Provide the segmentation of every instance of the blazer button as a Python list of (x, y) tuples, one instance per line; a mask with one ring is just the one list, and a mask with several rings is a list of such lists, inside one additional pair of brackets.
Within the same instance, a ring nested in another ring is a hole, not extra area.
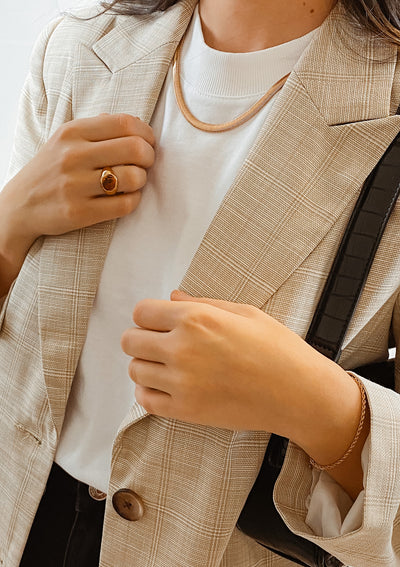
[(143, 517), (144, 512), (144, 508), (142, 499), (133, 491), (129, 489), (120, 489), (113, 495), (112, 502), (114, 508), (117, 513), (123, 518), (129, 521), (136, 521)]

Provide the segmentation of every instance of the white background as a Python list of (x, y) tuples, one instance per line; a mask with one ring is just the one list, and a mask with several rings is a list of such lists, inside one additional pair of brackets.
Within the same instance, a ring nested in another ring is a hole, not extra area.
[(2, 77), (0, 92), (0, 120), (1, 126), (0, 149), (0, 189), (3, 184), (10, 156), (15, 125), (19, 95), (26, 75), (28, 71), (30, 54), (35, 40), (44, 26), (52, 19), (64, 11), (77, 6), (88, 4), (88, 0), (10, 0), (0, 0), (0, 13), (2, 17), (2, 30), (0, 36), (0, 66)]

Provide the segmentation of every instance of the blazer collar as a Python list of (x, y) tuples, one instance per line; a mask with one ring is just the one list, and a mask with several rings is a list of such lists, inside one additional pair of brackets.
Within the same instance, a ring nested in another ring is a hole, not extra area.
[(153, 15), (137, 17), (133, 16), (120, 16), (115, 27), (92, 46), (93, 50), (109, 69), (111, 72), (115, 73), (135, 63), (146, 64), (146, 60), (156, 55), (160, 49), (163, 53), (159, 56), (164, 57), (168, 54), (172, 58), (175, 49), (187, 27), (198, 0), (182, 0), (164, 12)]
[(400, 103), (400, 99), (392, 103), (392, 89), (397, 59), (397, 48), (378, 40), (374, 35), (359, 31), (348, 19), (341, 4), (339, 2), (320, 28), (295, 68), (294, 71), (318, 110), (329, 125), (371, 120), (386, 117), (394, 113)]

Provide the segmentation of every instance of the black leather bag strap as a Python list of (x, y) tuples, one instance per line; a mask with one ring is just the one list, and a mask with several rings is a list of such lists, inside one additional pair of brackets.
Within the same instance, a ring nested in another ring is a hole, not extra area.
[(306, 337), (306, 341), (322, 354), (335, 361), (339, 359), (344, 337), (365, 283), (386, 225), (400, 192), (400, 133), (390, 145), (377, 167), (373, 171), (365, 183), (343, 237)]
[[(400, 132), (386, 151), (378, 164), (365, 182), (340, 245), (305, 340), (325, 356), (337, 361), (340, 355), (344, 337), (368, 275), (376, 251), (386, 225), (400, 192)], [(238, 528), (262, 545), (297, 564), (308, 567), (339, 567), (343, 565), (339, 560), (311, 542), (292, 533), (279, 515), (273, 503), (273, 489), (284, 461), (288, 440), (273, 433), (269, 442), (259, 474), (238, 520)], [(393, 387), (393, 365), (388, 365), (388, 373), (384, 373), (384, 380), (374, 377), (375, 381), (385, 386)], [(368, 367), (372, 374), (374, 369)]]

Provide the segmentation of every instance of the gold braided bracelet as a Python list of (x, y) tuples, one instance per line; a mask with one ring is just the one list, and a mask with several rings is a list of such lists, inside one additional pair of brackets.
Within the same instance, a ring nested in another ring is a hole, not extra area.
[(343, 455), (343, 456), (333, 463), (326, 465), (321, 465), (317, 463), (314, 459), (310, 458), (310, 464), (316, 469), (322, 471), (326, 470), (330, 470), (336, 467), (341, 464), (346, 460), (353, 450), (357, 443), (361, 434), (365, 420), (366, 414), (366, 395), (364, 387), (362, 381), (356, 376), (350, 375), (357, 384), (360, 390), (362, 398), (362, 402), (361, 413), (359, 424), (353, 440), (351, 444)]

